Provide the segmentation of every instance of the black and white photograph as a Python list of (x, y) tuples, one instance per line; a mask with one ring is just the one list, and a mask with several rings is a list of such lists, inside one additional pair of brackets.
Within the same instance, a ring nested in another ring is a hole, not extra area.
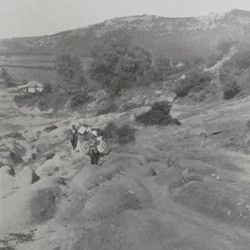
[(250, 0), (0, 0), (0, 250), (250, 250)]

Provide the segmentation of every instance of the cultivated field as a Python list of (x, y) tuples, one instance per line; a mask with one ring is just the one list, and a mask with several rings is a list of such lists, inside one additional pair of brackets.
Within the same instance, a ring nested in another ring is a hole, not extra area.
[[(8, 57), (4, 56), (0, 56), (0, 67), (5, 67), (9, 72), (12, 78), (18, 83), (22, 83), (28, 81), (37, 81), (43, 83), (53, 83), (56, 77), (55, 64), (55, 58), (52, 56), (37, 55), (35, 56), (29, 56), (23, 55), (25, 56), (12, 56)], [(91, 62), (91, 58), (81, 58), (84, 68)]]

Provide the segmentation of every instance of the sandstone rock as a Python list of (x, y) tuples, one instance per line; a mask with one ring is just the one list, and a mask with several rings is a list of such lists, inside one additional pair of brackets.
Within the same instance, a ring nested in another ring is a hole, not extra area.
[(50, 149), (48, 144), (44, 143), (40, 143), (42, 144), (38, 144), (36, 147), (38, 153), (44, 153)]
[(31, 169), (31, 168), (27, 166), (28, 167), (24, 167), (22, 171), (19, 172), (16, 176), (16, 182), (20, 188), (21, 187), (22, 187), (30, 185), (38, 181), (40, 178), (35, 172), (35, 171)]
[(5, 199), (0, 199), (1, 214), (5, 216), (1, 217), (0, 232), (5, 234), (15, 232), (20, 230), (24, 230), (29, 226), (38, 224), (51, 218), (55, 215), (56, 211), (56, 200), (61, 190), (58, 184), (51, 180), (44, 180), (36, 183), (25, 188), (19, 190), (14, 194), (10, 196)]

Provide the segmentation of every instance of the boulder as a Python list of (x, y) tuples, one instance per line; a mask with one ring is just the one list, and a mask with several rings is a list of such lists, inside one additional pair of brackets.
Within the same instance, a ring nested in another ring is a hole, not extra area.
[(10, 174), (12, 170), (11, 167), (7, 166), (4, 166), (0, 168), (0, 199), (7, 196), (16, 191), (13, 189), (15, 186), (15, 178)]
[(0, 205), (2, 217), (1, 216), (0, 233), (6, 234), (19, 231), (29, 227), (45, 221), (52, 218), (56, 212), (57, 198), (60, 193), (61, 188), (55, 180), (49, 179), (39, 181), (34, 184), (27, 187), (19, 190), (15, 193), (5, 199), (0, 199)]
[(55, 155), (55, 153), (51, 152), (47, 154), (46, 155), (46, 160), (48, 160), (52, 159)]
[(28, 166), (26, 166), (17, 174), (15, 180), (16, 178), (16, 183), (17, 183), (19, 187), (23, 187), (29, 185), (30, 185), (38, 181), (40, 178), (35, 172), (35, 171)]
[(45, 143), (40, 143), (42, 144), (38, 144), (36, 147), (38, 153), (44, 153), (50, 149), (49, 145)]
[(10, 175), (13, 176), (15, 176), (15, 169), (13, 167), (9, 166), (7, 166), (3, 164), (4, 165), (0, 166), (0, 170), (1, 168), (0, 172), (3, 172), (1, 173), (5, 172)]

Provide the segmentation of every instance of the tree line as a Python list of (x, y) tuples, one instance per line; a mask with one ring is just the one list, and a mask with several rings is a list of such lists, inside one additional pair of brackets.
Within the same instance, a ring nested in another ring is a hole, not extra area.
[(81, 90), (81, 92), (88, 89), (89, 85), (94, 82), (98, 83), (101, 87), (106, 89), (111, 95), (119, 94), (122, 89), (130, 88), (136, 86), (147, 86), (153, 81), (165, 81), (169, 76), (175, 72), (176, 67), (171, 64), (170, 60), (163, 56), (160, 56), (154, 60), (150, 52), (144, 48), (133, 43), (132, 38), (124, 29), (119, 29), (114, 31), (108, 32), (99, 38), (91, 53), (93, 61), (84, 71), (80, 58), (70, 55), (62, 55), (57, 58), (55, 63), (58, 77), (58, 87), (68, 93)]

